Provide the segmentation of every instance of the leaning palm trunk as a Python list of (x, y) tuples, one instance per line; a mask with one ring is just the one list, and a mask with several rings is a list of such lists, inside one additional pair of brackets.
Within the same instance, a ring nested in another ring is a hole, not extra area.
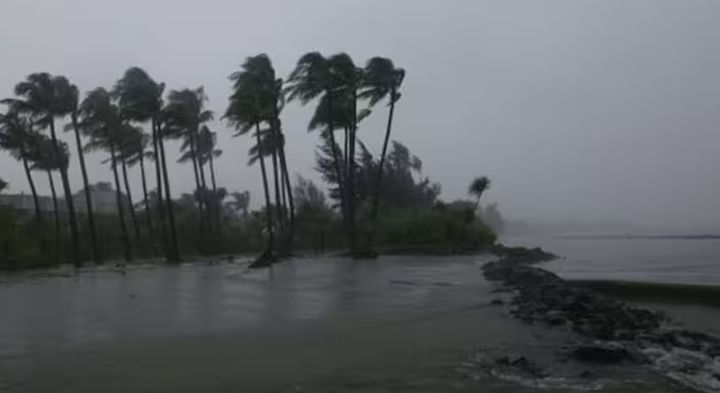
[(207, 209), (204, 199), (204, 191), (201, 187), (201, 184), (199, 172), (199, 165), (196, 153), (196, 145), (195, 141), (194, 132), (190, 131), (189, 134), (190, 147), (191, 159), (193, 167), (195, 183), (198, 194), (197, 198), (198, 202), (199, 218), (200, 219), (201, 231), (204, 231), (206, 227), (206, 221), (205, 212)]
[(116, 156), (114, 146), (111, 142), (110, 146), (111, 154), (111, 162), (114, 178), (116, 193), (116, 200), (121, 230), (121, 236), (123, 245), (125, 261), (132, 261), (132, 256), (130, 248), (130, 244), (125, 221), (123, 209), (121, 191), (117, 167)]
[(120, 159), (122, 167), (122, 170), (128, 205), (128, 209), (131, 217), (131, 222), (132, 222), (135, 235), (136, 248), (140, 249), (141, 242), (141, 238), (140, 229), (138, 224), (133, 201), (131, 190), (129, 183), (127, 172), (127, 167), (125, 158), (121, 157)]
[[(268, 236), (267, 253), (272, 255), (274, 246), (273, 223), (273, 219), (271, 209), (271, 200), (269, 187), (268, 185), (266, 169), (263, 155), (261, 149), (258, 152), (261, 169), (266, 206), (266, 210), (268, 230)], [(262, 147), (260, 135), (259, 123), (256, 122), (256, 138), (258, 146)]]
[(29, 185), (32, 194), (34, 205), (36, 222), (43, 223), (43, 218), (40, 207), (39, 200), (36, 189), (35, 185), (30, 169), (29, 164), (26, 158), (26, 154), (23, 150), (21, 153), (23, 157), (22, 159), (23, 165)]
[[(209, 156), (209, 164), (213, 194), (217, 197), (217, 186), (216, 182), (213, 157), (211, 152)], [(220, 201), (217, 201), (217, 204), (215, 212), (215, 217), (217, 228), (220, 231), (221, 217)]]
[(91, 237), (91, 246), (93, 258), (96, 263), (102, 263), (102, 257), (99, 250), (92, 203), (91, 192), (89, 188), (89, 184), (83, 151), (77, 119), (77, 115), (74, 111), (71, 115), (72, 123), (74, 130), (76, 144), (81, 170), (83, 182), (90, 233)]
[(374, 246), (374, 240), (378, 210), (379, 210), (380, 194), (381, 187), (386, 156), (390, 138), (392, 127), (395, 105), (395, 100), (396, 92), (393, 88), (390, 95), (391, 100), (385, 135), (378, 168), (377, 173), (377, 177), (375, 186), (371, 212), (371, 229), (368, 241), (368, 246), (372, 249)]
[[(60, 167), (60, 171), (63, 188), (66, 201), (71, 232), (72, 253), (73, 261), (76, 266), (80, 266), (81, 264), (79, 252), (79, 234), (73, 200), (67, 173), (67, 168), (61, 165)], [(56, 157), (62, 157), (55, 130), (54, 120), (50, 120), (50, 124), (51, 136)]]
[(292, 188), (289, 177), (286, 159), (284, 148), (284, 144), (280, 147), (279, 154), (280, 162), (282, 170), (285, 188), (288, 195), (287, 199), (289, 204), (289, 215), (290, 219), (289, 224), (289, 237), (291, 244), (294, 237), (295, 214), (294, 209), (294, 203), (292, 191)]
[[(215, 201), (208, 198), (208, 188), (206, 183), (206, 179), (205, 175), (204, 166), (202, 159), (198, 158), (198, 167), (200, 179), (200, 183), (202, 191), (201, 196), (204, 202), (205, 213), (204, 216), (207, 226), (208, 231), (212, 233), (214, 229), (213, 224), (213, 211), (215, 208)], [(215, 196), (213, 193), (213, 197)]]
[(162, 172), (160, 159), (158, 139), (159, 139), (159, 135), (155, 118), (153, 118), (151, 122), (152, 132), (153, 152), (155, 159), (156, 185), (157, 197), (157, 207), (160, 224), (160, 230), (161, 242), (166, 253), (166, 257), (169, 253), (169, 242), (167, 236), (167, 229), (165, 217), (163, 194), (162, 177)]
[(325, 92), (328, 98), (328, 107), (327, 111), (328, 121), (328, 128), (326, 132), (328, 132), (332, 148), (333, 160), (337, 179), (340, 198), (340, 202), (343, 219), (346, 223), (346, 211), (345, 190), (343, 178), (343, 172), (341, 169), (341, 159), (334, 133), (334, 129), (332, 119), (332, 95), (329, 89)]
[(275, 198), (275, 207), (277, 222), (280, 228), (283, 229), (284, 226), (283, 211), (281, 199), (280, 184), (277, 155), (277, 149), (273, 146), (272, 159), (273, 175)]
[(169, 181), (162, 134), (158, 132), (158, 142), (160, 150), (160, 160), (162, 164), (163, 180), (164, 181), (166, 205), (168, 216), (169, 232), (170, 236), (169, 237), (170, 243), (168, 249), (168, 262), (179, 262), (180, 260), (176, 231), (174, 212), (172, 204), (172, 200)]
[(56, 190), (53, 177), (50, 169), (46, 170), (48, 176), (48, 180), (51, 192), (53, 207), (55, 227), (54, 228), (54, 252), (55, 264), (59, 264), (59, 254), (61, 241), (60, 216)]
[(154, 233), (153, 230), (153, 225), (152, 216), (150, 210), (150, 205), (148, 196), (147, 185), (144, 163), (144, 158), (142, 152), (139, 159), (141, 173), (141, 177), (143, 193), (143, 199), (145, 210), (146, 215), (146, 219), (148, 227), (147, 229), (150, 234)]
[(357, 123), (357, 91), (353, 90), (353, 122), (348, 134), (348, 147), (349, 151), (347, 153), (348, 157), (347, 194), (348, 226), (349, 232), (351, 253), (355, 254), (357, 251), (357, 244), (355, 218), (355, 154)]

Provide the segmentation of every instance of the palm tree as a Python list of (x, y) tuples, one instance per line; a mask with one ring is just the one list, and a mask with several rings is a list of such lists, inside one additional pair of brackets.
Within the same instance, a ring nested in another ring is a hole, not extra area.
[[(357, 111), (357, 103), (364, 73), (363, 69), (356, 67), (349, 55), (341, 53), (326, 58), (316, 51), (303, 55), (288, 79), (289, 87), (285, 90), (288, 94), (288, 101), (298, 99), (304, 104), (320, 96), (318, 107), (309, 126), (311, 130), (320, 125), (328, 126), (324, 133), (329, 139), (329, 144), (332, 148), (340, 193), (341, 206), (349, 237), (351, 250), (356, 251), (357, 247), (355, 221), (355, 155), (357, 126), (360, 121), (369, 114), (369, 110)], [(340, 157), (334, 135), (335, 128), (345, 130), (345, 153)]]
[[(210, 131), (207, 126), (202, 126), (199, 134), (198, 135), (197, 146), (200, 168), (201, 166), (201, 173), (204, 173), (203, 167), (206, 163), (209, 166), (211, 179), (212, 193), (213, 197), (217, 199), (218, 193), (215, 171), (214, 159), (222, 155), (223, 151), (216, 148), (217, 142), (217, 137), (216, 133)], [(216, 203), (213, 205), (215, 209), (215, 216), (216, 224), (219, 230), (220, 216), (220, 205)]]
[(72, 128), (74, 132), (76, 147), (78, 154), (82, 177), (88, 221), (91, 238), (91, 245), (93, 258), (96, 263), (102, 263), (102, 258), (98, 243), (91, 195), (82, 144), (78, 122), (78, 101), (79, 97), (78, 88), (62, 77), (59, 84), (63, 93), (62, 95), (66, 102), (66, 111), (63, 115), (70, 115), (71, 122), (66, 129)]
[(55, 153), (53, 142), (46, 136), (36, 133), (31, 146), (31, 155), (33, 164), (32, 169), (45, 171), (47, 175), (52, 197), (55, 225), (55, 252), (53, 253), (55, 258), (55, 263), (58, 263), (60, 241), (61, 237), (61, 222), (56, 190), (53, 177), (52, 172), (68, 166), (69, 162), (69, 155), (67, 143), (61, 142), (62, 154), (59, 158)]
[(136, 127), (135, 129), (137, 132), (133, 133), (133, 137), (126, 141), (125, 145), (127, 157), (126, 159), (127, 165), (131, 167), (139, 163), (140, 168), (143, 196), (143, 204), (145, 209), (145, 213), (147, 225), (147, 233), (151, 234), (154, 233), (153, 226), (152, 215), (150, 211), (150, 203), (148, 193), (147, 183), (144, 163), (146, 159), (154, 160), (154, 154), (150, 151), (147, 150), (149, 142), (149, 136)]
[[(178, 262), (180, 258), (178, 248), (175, 222), (164, 150), (163, 137), (162, 111), (163, 103), (162, 96), (164, 89), (164, 84), (155, 82), (145, 71), (138, 67), (132, 67), (126, 71), (124, 75), (116, 84), (113, 90), (114, 95), (118, 97), (121, 117), (132, 121), (141, 122), (150, 121), (152, 131), (153, 149), (155, 160), (157, 184), (158, 210), (160, 216), (162, 236), (166, 246), (166, 257), (169, 262)], [(162, 206), (163, 187), (165, 196), (165, 202), (169, 223), (169, 231), (167, 230), (165, 220), (165, 210)]]
[(245, 191), (241, 192), (234, 192), (230, 193), (232, 200), (226, 204), (234, 211), (243, 211), (243, 217), (247, 217), (248, 213), (248, 209), (250, 201), (250, 195), (249, 191)]
[[(23, 98), (19, 100), (11, 100), (10, 104), (18, 110), (29, 114), (40, 128), (49, 128), (56, 155), (61, 156), (60, 146), (55, 129), (55, 117), (61, 117), (71, 112), (74, 104), (73, 97), (73, 91), (70, 84), (64, 76), (53, 76), (47, 73), (35, 73), (27, 76), (26, 80), (17, 84), (14, 90), (16, 95)], [(66, 168), (61, 168), (60, 173), (67, 207), (71, 233), (71, 237), (73, 261), (77, 265), (81, 264), (79, 257), (79, 234), (73, 200)], [(77, 95), (75, 90), (75, 104)]]
[[(345, 192), (343, 174), (341, 167), (341, 159), (334, 133), (336, 126), (336, 118), (338, 103), (342, 100), (336, 100), (333, 93), (337, 88), (338, 84), (332, 73), (330, 61), (318, 52), (310, 52), (303, 55), (297, 62), (296, 66), (287, 79), (288, 85), (285, 89), (288, 102), (297, 99), (304, 105), (320, 96), (320, 101), (316, 109), (316, 114), (308, 127), (311, 131), (319, 125), (324, 125), (328, 128), (322, 133), (329, 138), (332, 149), (333, 162), (339, 190), (341, 210), (345, 218), (346, 212)], [(325, 121), (320, 121), (321, 117)]]
[(472, 196), (476, 198), (476, 203), (475, 210), (479, 207), (481, 196), (490, 188), (491, 182), (489, 178), (485, 176), (480, 176), (482, 177), (475, 178), (471, 183), (467, 192)]
[(233, 93), (229, 98), (229, 105), (224, 116), (237, 130), (236, 136), (242, 135), (254, 130), (254, 134), (258, 151), (257, 159), (260, 163), (261, 172), (265, 197), (267, 226), (268, 230), (268, 241), (265, 255), (272, 256), (274, 249), (274, 241), (273, 220), (271, 208), (271, 201), (263, 150), (261, 123), (266, 122), (272, 110), (272, 106), (274, 102), (275, 86), (275, 78), (269, 78), (257, 57), (250, 57), (243, 63), (241, 71), (231, 74), (230, 79), (233, 83)]
[(104, 88), (97, 88), (87, 94), (80, 106), (79, 111), (80, 118), (79, 127), (90, 140), (84, 148), (89, 151), (98, 150), (108, 151), (110, 155), (110, 163), (113, 173), (116, 192), (116, 201), (121, 230), (125, 261), (133, 260), (124, 215), (122, 198), (118, 172), (119, 159), (121, 155), (119, 151), (120, 147), (123, 123), (121, 119), (118, 106), (112, 103), (111, 95)]
[(163, 111), (166, 127), (170, 136), (180, 137), (184, 140), (180, 151), (188, 153), (181, 157), (180, 162), (192, 161), (196, 185), (199, 197), (198, 201), (201, 217), (201, 222), (209, 223), (205, 178), (202, 162), (199, 158), (197, 144), (200, 130), (203, 124), (213, 119), (213, 112), (204, 109), (204, 103), (207, 99), (203, 87), (192, 90), (188, 89), (171, 91), (168, 96), (168, 102)]
[(140, 228), (137, 219), (127, 172), (128, 160), (135, 155), (135, 151), (138, 140), (142, 138), (142, 129), (133, 126), (127, 123), (122, 123), (119, 128), (118, 131), (119, 160), (121, 164), (122, 172), (126, 193), (128, 208), (135, 233), (136, 240), (136, 244), (140, 246), (141, 240)]
[(365, 77), (363, 83), (363, 88), (360, 94), (360, 98), (367, 98), (369, 101), (369, 106), (373, 107), (380, 101), (389, 96), (389, 111), (386, 128), (378, 169), (374, 195), (371, 212), (371, 228), (369, 246), (373, 247), (374, 228), (376, 221), (378, 212), (380, 197), (380, 190), (386, 156), (392, 128), (395, 105), (402, 95), (398, 91), (403, 81), (405, 74), (404, 69), (395, 67), (392, 61), (388, 58), (374, 57), (369, 60), (365, 68)]
[(34, 204), (35, 214), (36, 221), (40, 224), (43, 222), (43, 218), (40, 207), (36, 187), (31, 173), (30, 162), (31, 157), (30, 152), (30, 147), (32, 146), (31, 137), (32, 132), (29, 120), (22, 117), (11, 109), (7, 114), (0, 114), (0, 149), (8, 151), (14, 158), (22, 162), (32, 195)]

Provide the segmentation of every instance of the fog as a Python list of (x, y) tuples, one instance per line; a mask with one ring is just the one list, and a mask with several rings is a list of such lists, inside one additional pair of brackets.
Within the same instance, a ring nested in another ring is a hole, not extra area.
[[(361, 65), (372, 55), (388, 56), (407, 71), (393, 134), (424, 161), (423, 173), (443, 185), (442, 199), (464, 198), (470, 178), (485, 174), (494, 181), (485, 201), (497, 201), (504, 216), (531, 221), (617, 221), (637, 227), (705, 231), (720, 229), (720, 1), (615, 0), (514, 0), (478, 1), (367, 0), (360, 2), (329, 0), (279, 1), (93, 0), (1, 0), (0, 5), (0, 97), (11, 96), (13, 86), (29, 73), (42, 71), (65, 75), (84, 92), (100, 85), (109, 89), (129, 66), (141, 66), (170, 89), (204, 86), (209, 99), (208, 105), (220, 118), (230, 93), (229, 74), (238, 69), (245, 57), (267, 52), (280, 76), (287, 75), (301, 54), (315, 49), (327, 54), (346, 51)], [(233, 131), (217, 119), (210, 127), (220, 135), (219, 185), (235, 190), (251, 190), (254, 204), (259, 203), (261, 186), (258, 168), (246, 166), (249, 138), (231, 138)], [(305, 131), (313, 109), (292, 102), (282, 114), (291, 171), (318, 179), (314, 169), (314, 149), (319, 135)], [(379, 152), (387, 108), (379, 105), (371, 117), (360, 125), (359, 136), (375, 153)], [(29, 192), (20, 164), (0, 151), (0, 177), (10, 183), (9, 192)], [(170, 175), (175, 197), (192, 188), (192, 166), (173, 164)], [(88, 156), (90, 181), (111, 181), (110, 169), (101, 165), (102, 153)], [(71, 161), (70, 175), (74, 191), (82, 185), (76, 160)], [(38, 177), (40, 192), (47, 193), (44, 177)]]

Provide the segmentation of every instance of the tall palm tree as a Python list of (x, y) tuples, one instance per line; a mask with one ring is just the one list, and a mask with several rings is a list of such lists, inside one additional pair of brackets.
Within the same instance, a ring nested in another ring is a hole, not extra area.
[(475, 208), (477, 209), (479, 206), (481, 198), (486, 191), (490, 188), (491, 182), (489, 178), (485, 176), (480, 176), (482, 177), (475, 178), (471, 183), (468, 189), (468, 193), (472, 196), (476, 198), (476, 204)]
[(149, 136), (143, 132), (139, 127), (135, 129), (139, 132), (133, 133), (133, 137), (128, 139), (125, 144), (126, 152), (128, 155), (126, 161), (128, 166), (132, 167), (138, 163), (140, 167), (141, 179), (143, 194), (143, 203), (145, 210), (145, 216), (147, 224), (147, 233), (151, 234), (154, 233), (152, 215), (150, 211), (150, 206), (145, 169), (145, 160), (147, 159), (154, 160), (154, 154), (148, 150)]
[(274, 248), (274, 238), (273, 217), (271, 207), (271, 201), (263, 150), (261, 123), (266, 122), (274, 104), (275, 79), (267, 76), (266, 69), (262, 67), (257, 57), (249, 57), (243, 64), (240, 71), (234, 73), (229, 77), (233, 84), (233, 92), (229, 99), (229, 105), (224, 116), (237, 131), (235, 136), (244, 135), (252, 130), (255, 137), (260, 165), (265, 197), (267, 226), (268, 230), (268, 241), (265, 255), (273, 256)]
[(128, 207), (135, 234), (137, 246), (141, 244), (141, 239), (140, 228), (138, 223), (127, 172), (128, 160), (135, 155), (136, 141), (142, 137), (142, 131), (139, 127), (135, 127), (127, 123), (122, 123), (118, 130), (118, 144), (119, 155), (118, 160), (120, 161), (125, 188)]
[[(27, 76), (26, 80), (17, 84), (14, 90), (15, 94), (23, 99), (11, 103), (18, 110), (27, 112), (31, 115), (35, 123), (41, 128), (49, 128), (55, 151), (57, 156), (61, 155), (60, 147), (55, 128), (55, 117), (62, 117), (73, 110), (73, 92), (67, 79), (61, 76), (53, 76), (47, 73), (34, 73)], [(81, 264), (79, 253), (79, 235), (73, 199), (66, 168), (61, 168), (60, 173), (67, 207), (70, 226), (73, 261), (77, 265)]]
[[(312, 129), (319, 125), (327, 125), (324, 135), (329, 136), (329, 144), (332, 148), (340, 193), (341, 206), (349, 238), (351, 251), (355, 252), (357, 248), (355, 221), (355, 164), (356, 136), (358, 124), (370, 111), (358, 111), (357, 104), (360, 89), (363, 82), (363, 69), (356, 67), (350, 56), (342, 52), (326, 58), (316, 51), (303, 55), (288, 79), (288, 101), (298, 99), (304, 104), (316, 98), (321, 97), (314, 116), (308, 128)], [(345, 131), (345, 153), (340, 157), (334, 135), (336, 128)]]
[(382, 180), (385, 161), (391, 133), (396, 102), (400, 99), (401, 93), (398, 91), (405, 77), (405, 70), (401, 68), (396, 68), (391, 59), (380, 57), (373, 57), (367, 63), (365, 70), (365, 77), (363, 83), (363, 88), (360, 94), (360, 98), (367, 98), (369, 101), (369, 106), (373, 107), (379, 102), (389, 96), (389, 110), (385, 134), (381, 152), (376, 181), (374, 189), (374, 197), (372, 201), (371, 218), (371, 229), (369, 242), (369, 246), (373, 248), (373, 241), (380, 198), (380, 189)]
[(8, 151), (14, 158), (22, 162), (26, 177), (32, 194), (34, 205), (36, 221), (40, 224), (43, 222), (43, 218), (35, 185), (31, 172), (30, 161), (31, 157), (30, 152), (30, 148), (33, 143), (31, 137), (32, 132), (29, 120), (24, 118), (14, 111), (10, 110), (5, 114), (0, 114), (0, 149)]
[[(217, 137), (216, 133), (210, 131), (207, 126), (203, 126), (198, 135), (197, 147), (200, 167), (201, 167), (201, 173), (204, 173), (203, 167), (206, 163), (209, 167), (210, 173), (213, 199), (215, 202), (219, 194), (218, 193), (215, 171), (214, 159), (222, 155), (222, 150), (217, 148)], [(219, 230), (221, 207), (219, 203), (213, 203), (215, 224)]]
[(78, 88), (72, 84), (65, 78), (61, 78), (58, 85), (66, 102), (64, 115), (69, 115), (71, 119), (71, 123), (66, 127), (66, 131), (71, 128), (74, 132), (76, 147), (78, 154), (82, 178), (91, 240), (92, 255), (95, 263), (102, 263), (102, 258), (98, 243), (91, 194), (80, 133), (78, 122), (78, 105), (79, 95)]
[(55, 223), (55, 244), (54, 253), (55, 263), (59, 263), (59, 249), (61, 242), (61, 223), (59, 207), (55, 185), (52, 172), (68, 166), (69, 160), (68, 145), (61, 141), (61, 148), (62, 154), (59, 158), (55, 152), (52, 140), (44, 135), (36, 134), (31, 145), (32, 169), (46, 172), (51, 193)]
[(86, 98), (82, 102), (79, 109), (79, 126), (85, 135), (89, 137), (89, 141), (84, 148), (88, 151), (102, 150), (110, 153), (110, 164), (113, 172), (116, 194), (116, 201), (121, 229), (121, 233), (125, 260), (129, 261), (133, 259), (124, 214), (121, 190), (118, 173), (118, 169), (120, 154), (120, 145), (122, 141), (122, 130), (123, 124), (117, 105), (113, 104), (110, 93), (102, 88), (96, 88), (87, 94)]
[(171, 91), (168, 96), (168, 102), (163, 111), (166, 127), (170, 136), (183, 138), (182, 150), (190, 154), (180, 158), (182, 162), (189, 160), (192, 161), (198, 195), (198, 204), (200, 209), (201, 221), (207, 224), (209, 220), (206, 196), (207, 196), (204, 172), (197, 150), (197, 145), (200, 129), (207, 122), (213, 119), (213, 112), (204, 109), (204, 104), (207, 99), (203, 87), (192, 90), (188, 89)]
[[(121, 117), (136, 122), (150, 122), (151, 126), (156, 169), (158, 205), (161, 224), (162, 235), (166, 248), (166, 257), (169, 262), (176, 262), (180, 261), (173, 207), (166, 162), (164, 156), (162, 113), (164, 84), (155, 82), (145, 71), (138, 67), (132, 67), (126, 71), (122, 78), (115, 85), (113, 92), (118, 99)], [(169, 222), (169, 228), (166, 227), (165, 218), (166, 209)], [(165, 209), (163, 205), (163, 188), (165, 196)]]

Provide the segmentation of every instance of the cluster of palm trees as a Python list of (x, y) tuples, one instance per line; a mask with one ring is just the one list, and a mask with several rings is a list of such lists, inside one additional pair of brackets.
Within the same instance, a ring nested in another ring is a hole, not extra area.
[[(371, 113), (371, 108), (386, 98), (389, 105), (388, 119), (384, 137), (371, 215), (373, 226), (376, 221), (379, 203), (379, 185), (382, 178), (382, 170), (391, 134), (395, 105), (401, 96), (399, 91), (405, 75), (404, 69), (396, 68), (390, 59), (379, 57), (370, 58), (365, 67), (358, 67), (349, 55), (341, 53), (326, 57), (317, 52), (310, 52), (302, 56), (286, 81), (277, 77), (269, 58), (263, 54), (248, 58), (242, 66), (241, 70), (230, 76), (235, 88), (224, 117), (238, 130), (238, 136), (251, 131), (257, 143), (251, 150), (251, 162), (259, 161), (263, 180), (269, 236), (268, 250), (274, 249), (273, 222), (278, 222), (281, 229), (289, 229), (292, 235), (293, 221), (293, 203), (284, 150), (284, 139), (281, 127), (280, 114), (286, 101), (298, 100), (304, 105), (316, 100), (315, 112), (309, 123), (309, 130), (321, 129), (321, 137), (331, 146), (334, 168), (340, 196), (340, 206), (352, 253), (358, 252), (360, 248), (356, 223), (357, 198), (356, 185), (356, 160), (358, 140), (357, 135), (359, 123)], [(276, 210), (278, 218), (273, 217), (271, 196), (266, 167), (263, 156), (271, 156), (274, 177)], [(341, 131), (343, 138), (343, 148), (338, 145), (336, 131)], [(372, 249), (372, 235), (364, 246)], [(288, 194), (289, 207), (284, 204), (285, 192)], [(289, 226), (284, 215), (284, 211), (289, 211)]]
[[(211, 233), (220, 227), (220, 200), (225, 194), (217, 188), (214, 162), (223, 152), (216, 148), (216, 135), (207, 126), (214, 114), (205, 108), (207, 98), (202, 88), (170, 91), (165, 97), (165, 84), (154, 81), (142, 68), (132, 67), (108, 90), (100, 87), (88, 92), (82, 101), (77, 87), (65, 77), (36, 72), (15, 86), (15, 97), (2, 100), (8, 109), (0, 117), (0, 147), (22, 162), (35, 203), (35, 219), (41, 223), (43, 219), (32, 174), (33, 169), (45, 171), (56, 203), (52, 171), (60, 173), (70, 232), (71, 255), (75, 264), (81, 264), (79, 245), (80, 233), (68, 175), (70, 159), (67, 146), (57, 138), (56, 121), (69, 120), (64, 130), (73, 132), (82, 176), (92, 257), (97, 264), (104, 259), (99, 245), (84, 152), (104, 151), (113, 174), (125, 259), (130, 260), (144, 238), (152, 238), (153, 246), (160, 245), (168, 261), (177, 262), (180, 258), (165, 146), (167, 140), (182, 139), (180, 162), (192, 164), (196, 188), (195, 197), (200, 214), (203, 232)], [(359, 248), (356, 227), (356, 158), (358, 125), (378, 102), (387, 101), (389, 109), (377, 180), (379, 186), (392, 127), (395, 106), (405, 73), (389, 59), (380, 57), (371, 58), (365, 67), (357, 67), (349, 55), (342, 53), (326, 57), (316, 51), (302, 56), (287, 80), (278, 78), (268, 56), (264, 54), (247, 58), (240, 70), (232, 74), (233, 91), (223, 118), (236, 129), (235, 136), (249, 134), (253, 139), (249, 164), (259, 163), (263, 181), (268, 251), (272, 254), (276, 248), (289, 249), (292, 244), (295, 214), (281, 115), (286, 102), (298, 100), (304, 105), (316, 100), (315, 112), (309, 123), (309, 130), (321, 129), (321, 138), (332, 147), (333, 162), (339, 187), (341, 211), (351, 250)], [(129, 184), (128, 167), (140, 166), (145, 223), (140, 223)], [(148, 192), (146, 162), (154, 162), (155, 192)], [(371, 222), (375, 222), (379, 204), (377, 188), (371, 211)], [(59, 211), (56, 205), (56, 238), (61, 233)], [(124, 184), (126, 200), (122, 200), (121, 176)], [(342, 134), (343, 148), (338, 143), (337, 130)], [(366, 245), (372, 246), (372, 236)], [(125, 208), (130, 218), (128, 225)]]
[[(60, 220), (52, 171), (60, 171), (70, 231), (71, 254), (74, 264), (81, 264), (77, 218), (68, 177), (69, 152), (66, 145), (57, 138), (55, 122), (61, 118), (70, 118), (65, 130), (74, 132), (83, 182), (92, 257), (97, 264), (103, 260), (96, 229), (91, 192), (84, 157), (85, 151), (103, 151), (109, 155), (108, 162), (113, 172), (124, 253), (127, 260), (133, 259), (132, 247), (124, 210), (128, 210), (137, 248), (142, 242), (141, 237), (155, 238), (155, 228), (160, 227), (159, 241), (163, 243), (166, 257), (169, 261), (180, 261), (170, 186), (165, 156), (164, 140), (183, 138), (182, 153), (191, 150), (190, 160), (196, 169), (196, 176), (203, 178), (202, 187), (198, 181), (199, 203), (203, 206), (217, 189), (213, 159), (223, 152), (215, 148), (216, 136), (204, 124), (212, 118), (212, 113), (203, 109), (206, 98), (201, 89), (169, 92), (167, 105), (163, 99), (164, 85), (156, 82), (142, 69), (134, 67), (127, 70), (111, 91), (101, 88), (92, 89), (80, 102), (77, 88), (64, 77), (41, 73), (32, 74), (14, 88), (16, 97), (1, 101), (8, 107), (6, 113), (0, 115), (0, 148), (9, 152), (23, 164), (35, 204), (35, 219), (42, 223), (43, 218), (31, 170), (47, 171), (55, 208), (56, 232), (60, 232)], [(143, 232), (137, 216), (128, 177), (128, 167), (140, 165), (146, 223)], [(157, 203), (150, 204), (145, 167), (147, 160), (155, 162)], [(208, 212), (203, 209), (203, 224), (209, 232), (216, 227)], [(212, 177), (212, 192), (203, 179), (208, 166)], [(123, 178), (126, 200), (122, 200), (121, 173)], [(156, 214), (159, 219), (157, 224), (152, 220)], [(149, 133), (143, 128), (149, 123)], [(157, 213), (151, 214), (151, 206)]]

